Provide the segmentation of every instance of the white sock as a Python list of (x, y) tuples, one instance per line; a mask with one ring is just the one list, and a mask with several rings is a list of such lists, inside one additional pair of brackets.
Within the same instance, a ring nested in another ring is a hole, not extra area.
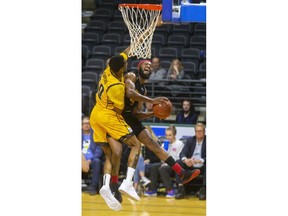
[(126, 180), (129, 182), (132, 182), (132, 179), (134, 175), (135, 171), (136, 170), (130, 167), (128, 167), (127, 172)]
[(109, 174), (104, 174), (103, 179), (103, 183), (104, 185), (109, 187), (110, 183), (111, 175)]

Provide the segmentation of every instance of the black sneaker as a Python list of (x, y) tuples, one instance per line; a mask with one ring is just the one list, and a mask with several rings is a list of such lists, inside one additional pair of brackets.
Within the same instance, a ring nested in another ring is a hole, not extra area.
[(110, 186), (111, 191), (114, 197), (121, 203), (122, 203), (122, 196), (120, 192), (118, 190), (118, 183), (111, 183)]
[(184, 186), (179, 186), (178, 191), (175, 196), (176, 199), (183, 199), (185, 195), (185, 190)]
[(182, 176), (180, 176), (181, 179), (183, 184), (185, 184), (189, 182), (198, 176), (199, 176), (200, 172), (200, 170), (198, 169), (196, 169), (191, 171), (189, 170), (183, 170), (182, 172)]

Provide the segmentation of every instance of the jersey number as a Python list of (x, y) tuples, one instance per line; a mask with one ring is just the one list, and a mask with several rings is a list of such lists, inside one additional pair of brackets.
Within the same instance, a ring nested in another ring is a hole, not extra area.
[(98, 98), (99, 96), (100, 100), (103, 93), (104, 89), (103, 85), (101, 84), (99, 87), (98, 94)]

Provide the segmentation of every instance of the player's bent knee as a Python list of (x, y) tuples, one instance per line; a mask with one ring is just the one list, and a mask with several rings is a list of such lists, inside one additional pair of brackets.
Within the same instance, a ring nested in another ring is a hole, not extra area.
[(124, 141), (126, 145), (127, 144), (129, 147), (134, 147), (132, 146), (136, 147), (139, 147), (139, 149), (141, 145), (140, 141), (135, 137), (137, 136), (133, 136), (129, 138)]

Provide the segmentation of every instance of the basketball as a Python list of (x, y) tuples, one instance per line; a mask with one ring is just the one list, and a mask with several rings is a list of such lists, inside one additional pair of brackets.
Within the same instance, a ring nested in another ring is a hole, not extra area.
[(165, 119), (170, 116), (172, 109), (172, 105), (170, 101), (168, 101), (170, 100), (166, 101), (160, 104), (153, 105), (153, 112), (155, 116), (161, 119)]

